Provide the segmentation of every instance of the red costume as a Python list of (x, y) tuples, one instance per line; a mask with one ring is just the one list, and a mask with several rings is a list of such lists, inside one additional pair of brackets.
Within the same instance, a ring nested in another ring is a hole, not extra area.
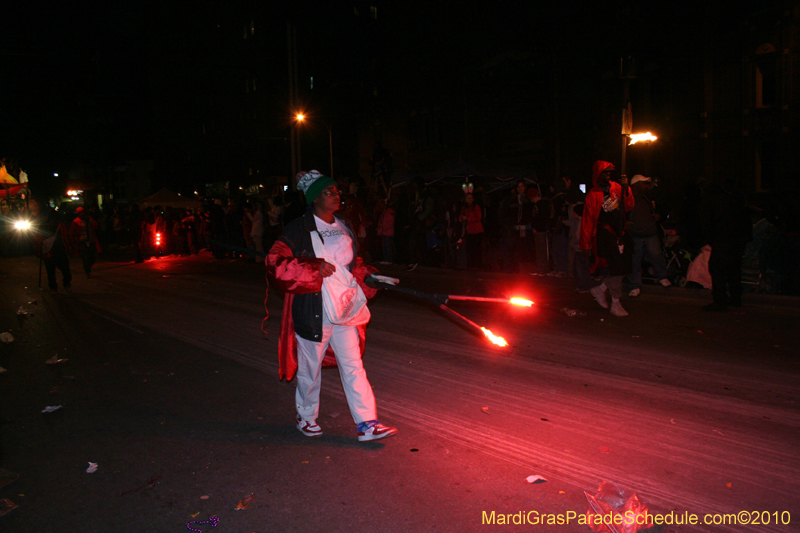
[(601, 220), (601, 214), (615, 211), (619, 205), (620, 197), (624, 198), (623, 203), (624, 213), (632, 210), (634, 206), (634, 198), (630, 191), (623, 196), (622, 187), (618, 182), (610, 182), (608, 191), (603, 190), (598, 184), (598, 178), (603, 171), (614, 166), (610, 162), (596, 161), (593, 167), (592, 177), (594, 186), (587, 194), (581, 223), (580, 250), (590, 249), (595, 259), (592, 269), (592, 273), (600, 266), (609, 267), (606, 251), (598, 248), (598, 228), (613, 236), (619, 242), (625, 234), (625, 217), (621, 216), (609, 221)]

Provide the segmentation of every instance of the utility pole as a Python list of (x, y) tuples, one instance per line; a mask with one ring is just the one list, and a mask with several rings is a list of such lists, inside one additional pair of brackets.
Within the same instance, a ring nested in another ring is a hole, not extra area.
[(620, 168), (620, 175), (626, 175), (626, 162), (628, 139), (628, 135), (633, 133), (632, 122), (632, 111), (630, 99), (630, 80), (636, 77), (635, 72), (635, 62), (632, 56), (620, 59), (620, 76), (623, 80), (622, 120), (622, 126), (621, 130), (622, 138), (622, 150)]

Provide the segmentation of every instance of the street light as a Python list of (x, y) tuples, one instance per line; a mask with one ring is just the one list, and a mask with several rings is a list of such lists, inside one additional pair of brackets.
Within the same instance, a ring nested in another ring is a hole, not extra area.
[(294, 117), (294, 121), (290, 127), (291, 149), (292, 177), (296, 176), (297, 172), (301, 170), (302, 166), (300, 144), (300, 132), (298, 125), (305, 120), (305, 115), (301, 112), (297, 112)]

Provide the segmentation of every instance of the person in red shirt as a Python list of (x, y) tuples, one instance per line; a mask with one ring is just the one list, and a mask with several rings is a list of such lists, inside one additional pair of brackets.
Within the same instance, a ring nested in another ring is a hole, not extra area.
[(460, 215), (459, 220), (466, 224), (466, 241), (467, 263), (469, 268), (482, 268), (482, 241), (484, 230), (482, 222), (482, 209), (474, 200), (474, 195), (468, 192), (465, 197), (465, 204)]

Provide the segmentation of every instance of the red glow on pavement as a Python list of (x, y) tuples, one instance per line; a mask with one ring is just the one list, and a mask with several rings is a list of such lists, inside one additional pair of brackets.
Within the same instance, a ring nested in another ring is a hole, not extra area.
[(493, 343), (499, 346), (508, 346), (507, 341), (502, 337), (498, 336), (494, 334), (488, 329), (484, 327), (480, 327), (486, 337)]
[(516, 297), (509, 299), (509, 303), (516, 305), (530, 307), (532, 306), (534, 302), (529, 300), (517, 297)]

